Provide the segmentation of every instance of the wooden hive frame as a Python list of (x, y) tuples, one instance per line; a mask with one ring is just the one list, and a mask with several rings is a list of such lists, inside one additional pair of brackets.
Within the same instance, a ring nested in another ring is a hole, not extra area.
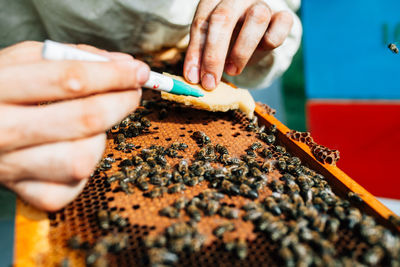
[[(264, 109), (258, 104), (255, 111), (258, 118), (259, 124), (268, 127), (275, 124), (277, 128), (277, 140), (287, 148), (289, 152), (298, 157), (308, 166), (325, 176), (331, 186), (335, 189), (335, 193), (342, 197), (347, 196), (347, 192), (353, 192), (359, 195), (364, 201), (357, 205), (361, 210), (374, 217), (381, 223), (394, 230), (397, 228), (388, 221), (388, 217), (395, 214), (381, 203), (371, 194), (342, 171), (335, 165), (324, 164), (318, 161), (312, 154), (309, 147), (306, 144), (290, 139), (287, 135), (289, 128), (284, 125), (273, 116), (266, 113)], [(15, 224), (14, 259), (15, 266), (36, 266), (42, 262), (49, 250), (50, 244), (48, 240), (48, 236), (50, 224), (47, 213), (37, 210), (18, 199), (17, 203)]]

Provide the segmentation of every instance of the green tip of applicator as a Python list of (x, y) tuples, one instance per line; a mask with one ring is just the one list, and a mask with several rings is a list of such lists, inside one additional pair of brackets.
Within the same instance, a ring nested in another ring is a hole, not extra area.
[(204, 95), (201, 91), (186, 84), (186, 83), (173, 79), (174, 85), (170, 93), (181, 95), (184, 95), (198, 97), (203, 97)]

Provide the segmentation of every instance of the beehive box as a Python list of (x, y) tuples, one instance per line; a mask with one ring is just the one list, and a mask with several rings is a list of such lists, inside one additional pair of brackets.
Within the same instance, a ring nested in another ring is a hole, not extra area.
[[(259, 141), (257, 133), (246, 129), (249, 122), (240, 112), (214, 113), (164, 104), (169, 109), (166, 118), (159, 118), (159, 109), (146, 116), (153, 122), (149, 129), (137, 137), (127, 138), (135, 145), (134, 149), (125, 152), (115, 149), (115, 133), (110, 132), (104, 157), (112, 157), (116, 160), (111, 169), (95, 172), (78, 198), (58, 212), (52, 213), (41, 212), (18, 200), (17, 205), (14, 266), (58, 266), (67, 258), (71, 266), (85, 266), (85, 252), (81, 250), (74, 250), (68, 247), (68, 240), (75, 235), (91, 245), (109, 233), (126, 233), (129, 237), (127, 247), (117, 253), (108, 253), (106, 257), (110, 266), (145, 266), (149, 264), (148, 252), (143, 243), (146, 237), (162, 234), (168, 226), (179, 221), (186, 221), (190, 218), (184, 213), (178, 218), (169, 218), (158, 215), (161, 209), (171, 204), (181, 196), (192, 198), (208, 188), (211, 183), (204, 181), (180, 193), (170, 194), (165, 193), (162, 197), (152, 198), (145, 197), (142, 191), (134, 187), (131, 194), (124, 193), (118, 184), (107, 182), (123, 160), (138, 154), (141, 150), (154, 144), (167, 147), (174, 142), (183, 142), (189, 146), (185, 151), (180, 151), (177, 158), (167, 158), (172, 167), (183, 158), (192, 161), (199, 146), (193, 138), (194, 131), (204, 131), (214, 143), (226, 146), (232, 156), (240, 157), (252, 143)], [(272, 241), (268, 235), (256, 230), (252, 222), (243, 220), (245, 212), (239, 209), (250, 200), (241, 196), (226, 196), (221, 201), (222, 205), (240, 210), (238, 218), (233, 220), (236, 230), (218, 238), (212, 233), (217, 226), (229, 220), (218, 215), (202, 217), (197, 226), (199, 233), (204, 236), (205, 241), (200, 251), (193, 253), (184, 251), (177, 253), (179, 260), (175, 265), (184, 266), (207, 266), (211, 265), (226, 266), (239, 266), (245, 264), (249, 266), (279, 266), (286, 262), (280, 250), (281, 243)], [(272, 125), (276, 126), (276, 145), (284, 146), (291, 155), (300, 158), (303, 165), (323, 175), (335, 194), (347, 200), (349, 191), (356, 193), (363, 200), (351, 204), (372, 217), (396, 236), (398, 229), (388, 219), (393, 213), (334, 165), (324, 164), (315, 159), (307, 145), (290, 139), (287, 134), (290, 130), (266, 112), (265, 106), (257, 105), (256, 112), (259, 125), (265, 125), (267, 129)], [(348, 260), (363, 260), (363, 256), (372, 246), (354, 231), (341, 226), (332, 244), (335, 248), (335, 257), (353, 256)], [(99, 227), (97, 214), (100, 209), (119, 212), (129, 223), (124, 227), (113, 227), (109, 230), (104, 230)], [(246, 259), (239, 259), (231, 252), (226, 251), (223, 244), (230, 240), (246, 240), (248, 248)], [(272, 194), (271, 186), (264, 186), (258, 192), (260, 200)], [(275, 169), (268, 174), (269, 181), (275, 180), (281, 182), (282, 173)], [(157, 102), (159, 98), (156, 92), (147, 91), (143, 98)], [(393, 263), (387, 260), (379, 263), (384, 265)], [(318, 255), (318, 250), (310, 246), (311, 250)]]

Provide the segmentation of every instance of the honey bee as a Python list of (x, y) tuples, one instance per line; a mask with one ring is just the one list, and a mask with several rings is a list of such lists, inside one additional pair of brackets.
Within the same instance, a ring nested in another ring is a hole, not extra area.
[(186, 197), (182, 197), (178, 199), (173, 203), (175, 204), (173, 204), (176, 209), (180, 210), (185, 208), (188, 203), (188, 199), (184, 198)]
[(190, 227), (187, 223), (183, 222), (179, 222), (175, 223), (166, 228), (166, 232), (169, 237), (174, 238), (180, 238), (191, 233), (192, 231)]
[(236, 209), (226, 206), (222, 206), (219, 211), (219, 214), (223, 217), (225, 217), (231, 219), (237, 219), (239, 214), (239, 211)]
[(247, 243), (245, 239), (239, 239), (236, 245), (236, 255), (237, 255), (239, 259), (245, 259), (247, 257), (248, 251)]
[(243, 183), (243, 184), (240, 185), (239, 190), (241, 195), (245, 197), (247, 197), (253, 199), (257, 199), (258, 197), (258, 193), (249, 186), (248, 185)]
[(162, 247), (166, 245), (167, 241), (166, 237), (163, 235), (158, 235), (156, 236), (147, 236), (144, 241), (145, 246), (148, 248), (157, 247)]
[(201, 213), (199, 208), (195, 207), (197, 206), (193, 204), (191, 204), (186, 207), (186, 211), (191, 218), (197, 221), (200, 221), (201, 217)]
[(226, 222), (218, 226), (213, 230), (213, 234), (218, 237), (221, 237), (225, 232), (229, 232), (234, 230), (235, 228), (235, 226), (233, 222)]
[(175, 264), (178, 260), (178, 256), (176, 254), (169, 251), (165, 248), (151, 248), (148, 252), (149, 260), (151, 264), (151, 266), (158, 266), (166, 264), (167, 265), (171, 265)]
[(168, 192), (169, 194), (178, 193), (182, 191), (186, 190), (186, 188), (184, 184), (175, 184), (173, 185), (168, 188)]
[(165, 187), (156, 187), (151, 190), (151, 191), (144, 193), (144, 196), (152, 198), (157, 198), (162, 197), (164, 193), (168, 191), (169, 190)]
[(160, 210), (159, 214), (162, 216), (165, 216), (171, 218), (179, 218), (180, 216), (180, 212), (176, 208), (169, 206), (167, 207), (166, 207)]
[(208, 144), (212, 141), (211, 140), (204, 132), (200, 131), (195, 131), (197, 132), (194, 132), (192, 136), (193, 136), (193, 137), (198, 143), (202, 145)]
[(248, 221), (255, 221), (261, 217), (263, 213), (261, 210), (257, 209), (253, 209), (248, 211), (247, 212), (243, 217), (243, 220)]
[(82, 241), (80, 237), (75, 235), (71, 237), (68, 241), (68, 246), (72, 249), (80, 249), (83, 242)]
[(107, 211), (105, 210), (100, 210), (97, 214), (98, 219), (100, 228), (106, 230), (110, 228), (109, 215)]
[(395, 45), (397, 44), (391, 43), (388, 45), (388, 47), (393, 53), (398, 54), (399, 52), (399, 50), (397, 46)]
[(191, 252), (199, 252), (201, 248), (204, 243), (205, 239), (203, 235), (197, 234), (195, 234), (193, 238), (191, 240), (189, 245), (188, 246), (188, 250)]
[(109, 217), (110, 221), (115, 224), (119, 227), (121, 228), (125, 227), (128, 223), (126, 219), (119, 215), (116, 211), (112, 211), (111, 213), (110, 211)]
[(359, 194), (353, 192), (349, 192), (347, 196), (348, 196), (350, 200), (355, 202), (358, 203), (362, 203), (363, 201), (363, 200), (360, 196)]
[(187, 161), (185, 160), (181, 160), (178, 165), (178, 169), (179, 173), (183, 175), (189, 172), (189, 166)]
[(215, 150), (222, 155), (229, 155), (229, 153), (228, 149), (224, 146), (220, 144), (218, 144), (215, 146)]
[(213, 215), (217, 213), (220, 207), (220, 205), (218, 201), (214, 200), (211, 200), (207, 201), (207, 204), (205, 208), (205, 213), (209, 216)]
[(221, 185), (222, 190), (228, 194), (231, 194), (236, 195), (240, 194), (240, 190), (239, 189), (236, 185), (231, 182), (227, 180), (224, 180)]

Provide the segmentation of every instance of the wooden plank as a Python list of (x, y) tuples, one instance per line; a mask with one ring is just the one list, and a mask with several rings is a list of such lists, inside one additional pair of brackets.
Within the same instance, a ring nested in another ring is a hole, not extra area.
[[(274, 117), (266, 113), (263, 108), (258, 105), (256, 108), (255, 112), (259, 119), (259, 122), (268, 126), (274, 124), (277, 128), (277, 140), (285, 146), (289, 152), (298, 157), (307, 165), (311, 168), (323, 175), (334, 189), (335, 193), (342, 197), (347, 197), (347, 193), (351, 191), (358, 194), (364, 201), (362, 204), (352, 203), (365, 212), (375, 217), (381, 223), (393, 229), (396, 229), (395, 227), (388, 219), (390, 215), (394, 215), (394, 213), (380, 202), (370, 193), (352, 179), (335, 165), (325, 164), (321, 163), (313, 156), (309, 147), (305, 144), (291, 139), (287, 135), (290, 129), (284, 125)], [(400, 227), (396, 230), (400, 231)]]
[(48, 266), (47, 256), (50, 249), (48, 235), (50, 226), (48, 217), (46, 212), (40, 211), (25, 203), (21, 200), (17, 198), (16, 212), (14, 246), (14, 267)]

